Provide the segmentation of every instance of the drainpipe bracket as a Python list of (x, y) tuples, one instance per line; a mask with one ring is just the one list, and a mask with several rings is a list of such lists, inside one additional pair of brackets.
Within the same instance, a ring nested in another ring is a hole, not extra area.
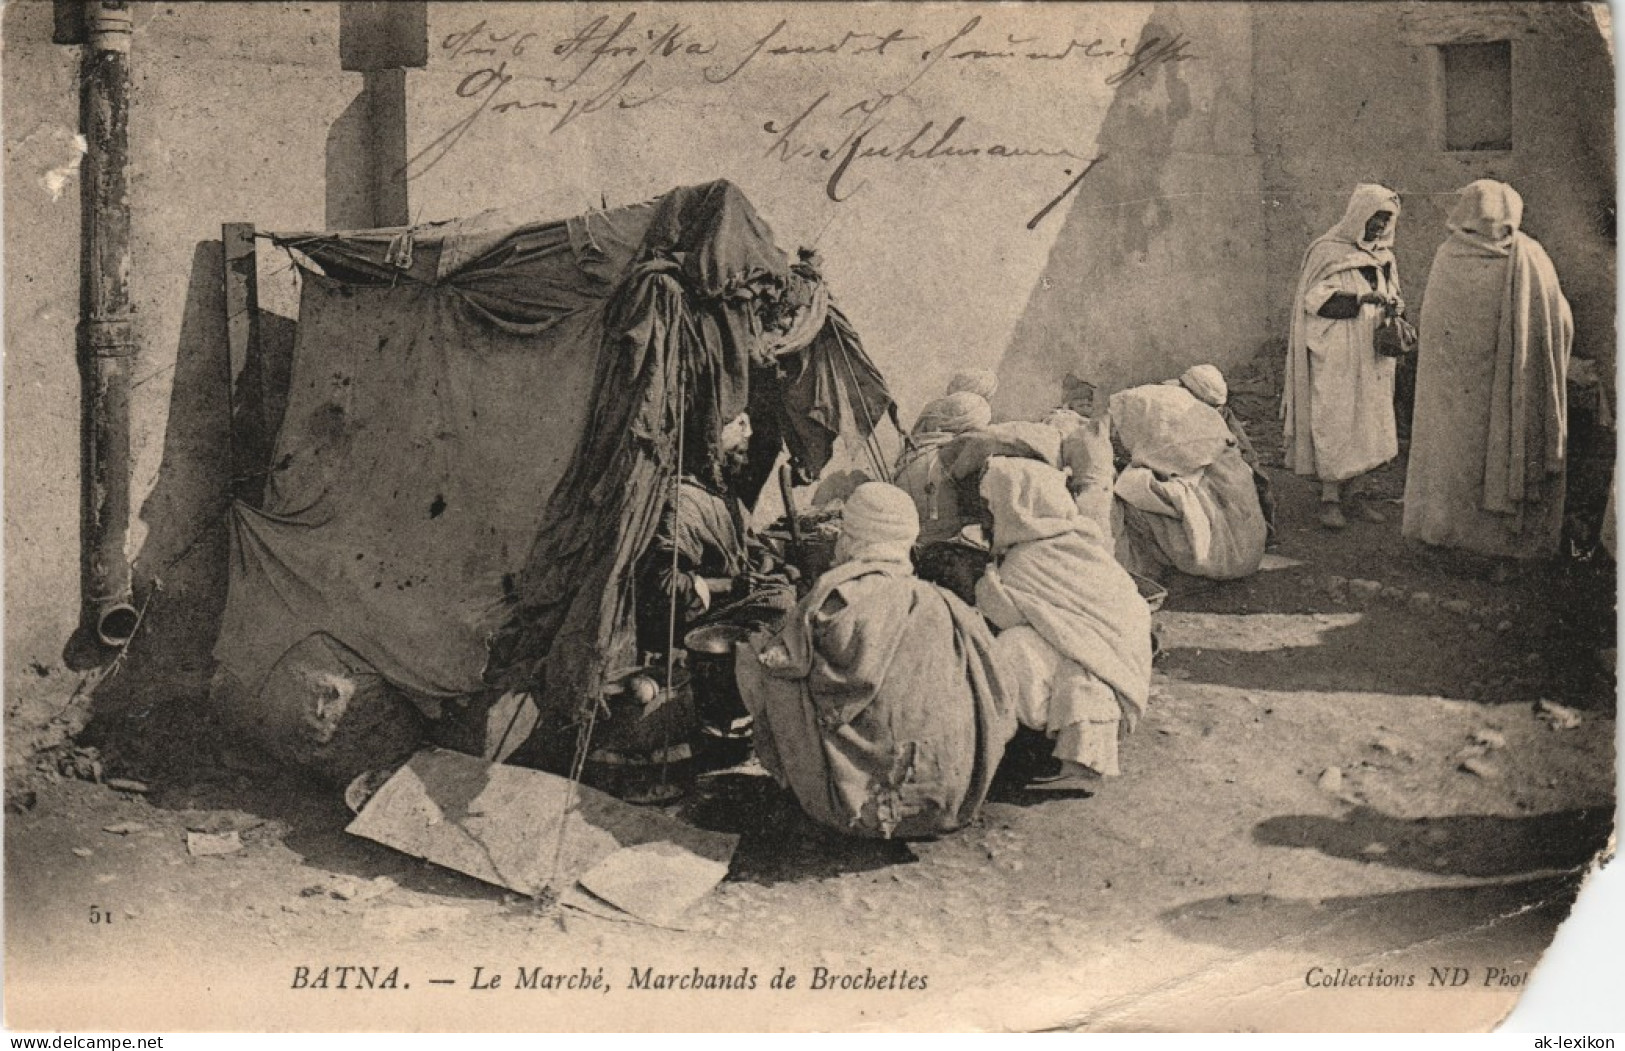
[(133, 24), (133, 15), (125, 3), (108, 3), (101, 0), (91, 0), (87, 5), (86, 18), (89, 42), (93, 50), (129, 53)]
[(137, 356), (139, 348), (134, 336), (132, 320), (126, 318), (110, 319), (91, 319), (85, 323), (85, 342), (91, 356), (97, 358), (124, 358)]

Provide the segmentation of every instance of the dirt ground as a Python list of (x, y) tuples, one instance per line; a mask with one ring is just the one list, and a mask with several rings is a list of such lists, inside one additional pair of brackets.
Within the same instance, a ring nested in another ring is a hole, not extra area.
[[(179, 754), (103, 744), (101, 777), (141, 778), (145, 793), (43, 770), (10, 792), (6, 829), (7, 1013), (12, 1028), (125, 1029), (799, 1029), (1485, 1029), (1503, 1017), (1570, 906), (1585, 867), (1610, 836), (1614, 810), (1613, 569), (1592, 560), (1492, 581), (1489, 567), (1418, 550), (1400, 540), (1394, 503), (1388, 524), (1354, 523), (1340, 535), (1314, 528), (1311, 486), (1276, 470), (1284, 530), (1274, 553), (1295, 563), (1234, 584), (1174, 580), (1149, 712), (1123, 753), (1124, 774), (1092, 792), (1001, 790), (973, 827), (931, 843), (854, 842), (816, 830), (754, 766), (713, 773), (672, 813), (704, 827), (743, 835), (728, 878), (670, 930), (558, 912), (344, 833), (343, 801), (214, 746)], [(297, 990), (297, 967), (398, 966), (398, 989)], [(757, 989), (696, 992), (629, 989), (631, 971), (755, 975)], [(603, 973), (607, 991), (515, 991), (518, 967)], [(810, 989), (817, 970), (927, 979), (916, 991)], [(244, 849), (226, 856), (191, 857), (186, 830), (239, 830)], [(382, 877), (395, 886), (365, 901), (344, 877)], [(502, 989), (474, 989), (474, 968), (508, 977)], [(1375, 479), (1378, 497), (1399, 494), (1399, 467)], [(1341, 974), (1399, 986), (1326, 986)], [(780, 969), (801, 979), (796, 991), (771, 987)], [(74, 753), (61, 752), (39, 764), (72, 767)], [(1542, 699), (1573, 711), (1542, 714)]]

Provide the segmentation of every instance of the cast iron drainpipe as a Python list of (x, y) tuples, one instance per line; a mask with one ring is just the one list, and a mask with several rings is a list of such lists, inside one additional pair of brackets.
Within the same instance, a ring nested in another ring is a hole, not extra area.
[(140, 618), (133, 604), (132, 572), (127, 550), (130, 508), (130, 374), (139, 348), (132, 330), (129, 286), (131, 221), (127, 173), (130, 70), (131, 15), (127, 2), (91, 0), (84, 5), (87, 41), (82, 60), (81, 126), (88, 147), (82, 163), (81, 321), (78, 336), (82, 399), (82, 485), (81, 582), (82, 620), (106, 646), (122, 646), (132, 639)]

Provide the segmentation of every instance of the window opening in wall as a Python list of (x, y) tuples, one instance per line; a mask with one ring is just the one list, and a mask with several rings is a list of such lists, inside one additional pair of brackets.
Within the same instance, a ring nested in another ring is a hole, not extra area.
[(1440, 47), (1444, 84), (1444, 129), (1445, 149), (1451, 151), (1503, 151), (1512, 149), (1512, 69), (1510, 40), (1482, 43), (1448, 44)]

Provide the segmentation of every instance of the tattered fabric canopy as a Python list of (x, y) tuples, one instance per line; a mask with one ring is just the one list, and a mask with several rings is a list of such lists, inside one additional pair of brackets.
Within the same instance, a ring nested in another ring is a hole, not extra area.
[(680, 464), (693, 471), (715, 461), (720, 425), (748, 408), (754, 429), (745, 497), (752, 502), (784, 448), (803, 481), (824, 468), (838, 435), (868, 440), (883, 416), (896, 423), (894, 400), (808, 257), (792, 264), (739, 189), (719, 182), (673, 191), (653, 202), (554, 222), (524, 222), (502, 213), (410, 229), (276, 236), (306, 272), (287, 403), (263, 507), (233, 506), (231, 589), (215, 656), (251, 691), (299, 641), (324, 633), (353, 650), (391, 682), (421, 698), (450, 698), (490, 688), (532, 690), (554, 716), (566, 716), (599, 694), (606, 670), (633, 661), (634, 564), (647, 547)]

